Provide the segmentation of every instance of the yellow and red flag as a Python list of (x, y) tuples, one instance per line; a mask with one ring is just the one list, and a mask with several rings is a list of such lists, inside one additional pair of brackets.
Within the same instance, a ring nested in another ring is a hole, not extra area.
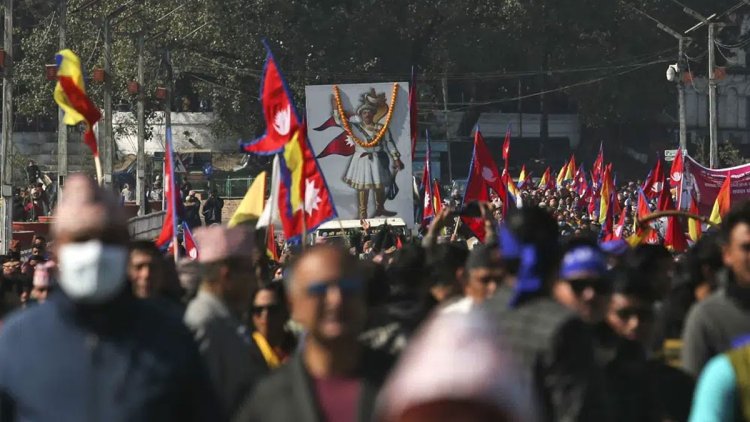
[(53, 94), (56, 102), (64, 113), (63, 121), (66, 125), (75, 126), (82, 122), (86, 122), (86, 130), (84, 134), (84, 142), (91, 150), (94, 156), (98, 157), (97, 141), (92, 128), (101, 117), (101, 112), (86, 94), (80, 60), (74, 52), (66, 48), (58, 52), (55, 57), (57, 70), (57, 83)]
[(571, 156), (567, 166), (566, 173), (564, 177), (564, 180), (574, 180), (577, 170), (576, 166), (575, 157), (573, 153)]
[(731, 206), (731, 177), (728, 173), (720, 189), (714, 204), (709, 220), (715, 224), (719, 224), (722, 222), (722, 218), (727, 214)]
[(304, 232), (314, 230), (321, 224), (337, 216), (331, 193), (328, 188), (324, 177), (317, 164), (308, 141), (306, 125), (303, 121), (291, 139), (284, 147), (280, 159), (279, 211), (285, 238), (289, 241), (297, 241)]
[(440, 190), (439, 184), (437, 179), (434, 179), (433, 182), (432, 190), (434, 205), (434, 209), (436, 214), (441, 212), (443, 208), (443, 205)]
[(543, 189), (554, 189), (554, 183), (551, 179), (551, 171), (550, 167), (547, 167), (541, 178), (539, 183), (538, 188)]

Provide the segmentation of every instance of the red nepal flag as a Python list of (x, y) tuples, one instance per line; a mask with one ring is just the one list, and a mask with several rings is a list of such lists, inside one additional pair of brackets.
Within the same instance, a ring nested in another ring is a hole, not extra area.
[(183, 244), (188, 258), (192, 260), (197, 260), (199, 256), (197, 245), (187, 224), (183, 221)]
[(182, 202), (178, 200), (178, 192), (174, 172), (174, 156), (171, 127), (169, 125), (166, 130), (165, 163), (164, 195), (166, 203), (166, 213), (160, 234), (155, 242), (156, 246), (160, 248), (165, 248), (176, 237), (178, 220), (180, 216), (180, 211)]
[(268, 45), (264, 42), (267, 51), (267, 55), (262, 78), (260, 99), (266, 124), (266, 133), (261, 137), (251, 142), (240, 142), (241, 151), (263, 155), (270, 155), (281, 151), (284, 146), (298, 131), (300, 124), (300, 119), (290, 93)]
[(510, 145), (511, 137), (511, 128), (510, 124), (509, 124), (506, 130), (504, 141), (502, 149), (502, 156), (503, 158), (506, 162), (506, 169), (507, 167), (507, 162), (509, 158)]
[(347, 135), (347, 133), (342, 131), (339, 135), (330, 142), (317, 156), (318, 159), (323, 158), (330, 155), (334, 155), (349, 156), (353, 154), (355, 150), (355, 146), (351, 139)]
[(650, 199), (659, 196), (659, 195), (664, 187), (664, 182), (665, 180), (662, 167), (662, 160), (658, 158), (654, 168), (649, 175), (644, 183), (643, 188), (644, 194)]
[[(490, 200), (489, 188), (491, 189), (502, 199), (504, 208), (507, 201), (506, 187), (503, 184), (500, 173), (478, 128), (475, 133), (474, 149), (468, 180), (466, 187), (463, 203), (467, 204), (473, 201), (481, 201), (486, 202)], [(482, 218), (462, 216), (461, 218), (463, 222), (474, 234), (479, 240), (483, 242), (485, 237), (484, 228), (484, 223)]]

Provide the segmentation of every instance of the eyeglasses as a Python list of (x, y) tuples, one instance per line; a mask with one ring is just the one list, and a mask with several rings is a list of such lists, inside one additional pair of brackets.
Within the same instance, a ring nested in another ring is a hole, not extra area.
[(348, 296), (354, 295), (359, 293), (363, 290), (362, 281), (358, 279), (342, 279), (337, 281), (327, 282), (319, 282), (310, 284), (307, 288), (307, 294), (314, 296), (322, 296), (326, 294), (331, 287), (337, 287), (343, 295)]
[(270, 313), (268, 314), (277, 312), (281, 309), (279, 304), (269, 304), (271, 305), (252, 306), (251, 310), (254, 315), (259, 316), (263, 313), (264, 310)]
[(628, 307), (616, 311), (617, 316), (622, 320), (626, 321), (633, 317), (636, 317), (640, 320), (647, 320), (652, 319), (654, 315), (654, 310), (650, 307)]
[(598, 278), (589, 278), (585, 279), (576, 279), (566, 280), (576, 295), (580, 295), (588, 288), (592, 288), (596, 294), (606, 294), (610, 292), (610, 287), (605, 279)]

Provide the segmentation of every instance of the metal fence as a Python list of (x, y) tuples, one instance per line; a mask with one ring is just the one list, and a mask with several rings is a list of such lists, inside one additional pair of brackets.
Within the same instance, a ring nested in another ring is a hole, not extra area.
[(248, 177), (246, 178), (234, 178), (218, 179), (214, 181), (214, 185), (221, 197), (226, 198), (243, 198), (254, 179), (253, 177)]

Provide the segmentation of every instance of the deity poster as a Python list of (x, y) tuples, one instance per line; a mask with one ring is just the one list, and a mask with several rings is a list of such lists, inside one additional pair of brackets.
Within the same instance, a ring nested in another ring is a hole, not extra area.
[(340, 219), (348, 219), (398, 217), (403, 219), (408, 227), (414, 227), (413, 187), (409, 108), (408, 101), (408, 83), (375, 83), (371, 84), (325, 85), (306, 86), (306, 102), (308, 138), (332, 194)]

